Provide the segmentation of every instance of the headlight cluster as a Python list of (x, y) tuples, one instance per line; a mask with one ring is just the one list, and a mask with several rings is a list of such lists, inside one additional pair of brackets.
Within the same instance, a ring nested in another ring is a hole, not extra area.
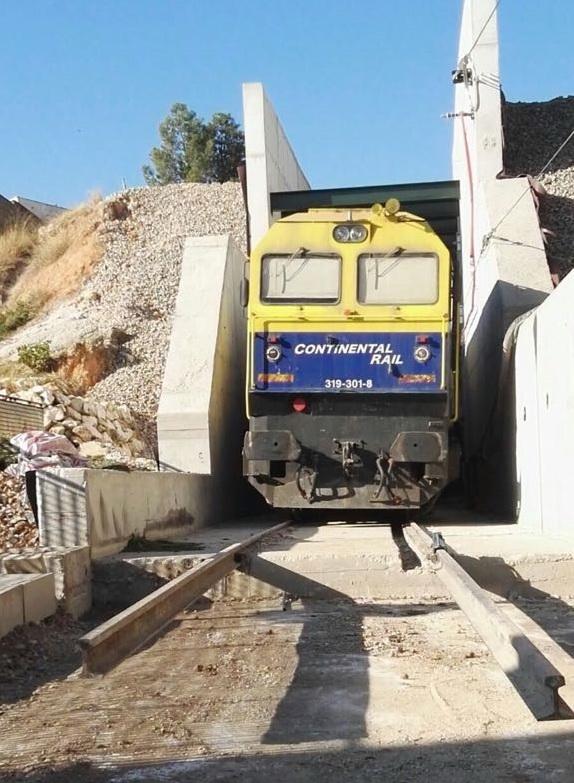
[(338, 242), (347, 242), (356, 243), (364, 241), (367, 237), (367, 227), (361, 224), (342, 224), (336, 226), (333, 231), (333, 238)]
[(426, 363), (431, 357), (431, 351), (428, 346), (423, 344), (424, 345), (417, 345), (414, 351), (414, 357), (417, 362), (422, 363)]
[(276, 362), (280, 359), (282, 354), (281, 349), (278, 345), (273, 344), (267, 346), (265, 354), (266, 358), (269, 362)]

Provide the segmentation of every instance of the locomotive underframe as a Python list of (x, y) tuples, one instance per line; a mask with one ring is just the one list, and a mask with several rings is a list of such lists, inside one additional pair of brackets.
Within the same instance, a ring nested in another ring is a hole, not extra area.
[(449, 474), (448, 394), (392, 395), (307, 395), (308, 405), (304, 413), (296, 413), (292, 409), (289, 395), (250, 394), (251, 419), (244, 445), (244, 474), (269, 503), (276, 507), (297, 508), (420, 508), (431, 502), (453, 476)]

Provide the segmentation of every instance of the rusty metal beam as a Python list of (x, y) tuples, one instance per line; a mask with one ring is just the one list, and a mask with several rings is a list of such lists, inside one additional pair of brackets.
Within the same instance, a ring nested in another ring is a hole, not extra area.
[(412, 523), (404, 529), (405, 537), (422, 562), (429, 563), (488, 647), (510, 681), (538, 721), (566, 717), (558, 691), (565, 683), (563, 676), (514, 622), (507, 617), (487, 594), (469, 575), (456, 560), (440, 536), (435, 540), (419, 525)]
[(82, 674), (87, 675), (105, 673), (153, 638), (180, 612), (200, 597), (211, 587), (236, 568), (243, 554), (260, 544), (263, 539), (286, 528), (289, 523), (285, 522), (274, 526), (226, 548), (162, 586), (144, 598), (80, 638), (79, 643), (82, 654)]

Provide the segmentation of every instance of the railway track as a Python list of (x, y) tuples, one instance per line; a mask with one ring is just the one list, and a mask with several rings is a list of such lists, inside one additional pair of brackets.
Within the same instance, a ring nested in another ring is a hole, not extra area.
[[(350, 598), (326, 574), (322, 585), (316, 567), (304, 569), (305, 554), (331, 540), (330, 556), (319, 562), (333, 573), (349, 554), (349, 537), (362, 549), (361, 536), (387, 541), (390, 553), (398, 554), (396, 543), (378, 527), (341, 525), (342, 554), (324, 527), (317, 538), (301, 526), (276, 526), (243, 538), (209, 556), (82, 638), (83, 672), (38, 688), (29, 701), (22, 700), (0, 711), (0, 779), (91, 783), (169, 780), (180, 783), (196, 775), (207, 783), (228, 779), (320, 781), (360, 781), (387, 776), (397, 780), (460, 779), (484, 782), (499, 778), (503, 768), (509, 779), (529, 780), (520, 764), (533, 765), (533, 742), (550, 736), (534, 762), (541, 765), (549, 754), (567, 757), (574, 744), (570, 721), (548, 721), (569, 714), (560, 699), (562, 673), (571, 677), (564, 650), (562, 659), (553, 654), (539, 625), (522, 623), (520, 610), (483, 592), (461, 568), (447, 543), (413, 524), (404, 528), (401, 557), (395, 557), (396, 568), (407, 567), (413, 591), (372, 599), (349, 580)], [(558, 601), (539, 604), (541, 623), (566, 608)], [(520, 752), (504, 739), (510, 728), (528, 740)], [(574, 604), (559, 626), (574, 625)], [(21, 770), (55, 770), (28, 778)], [(432, 588), (423, 594), (414, 587), (432, 584)], [(359, 564), (379, 562), (368, 558)]]
[[(565, 678), (521, 628), (506, 615), (456, 560), (456, 556), (440, 534), (431, 535), (417, 523), (413, 522), (404, 527), (405, 540), (423, 566), (437, 575), (493, 655), (499, 665), (538, 721), (570, 716), (570, 711), (560, 698), (559, 690), (565, 683)], [(284, 522), (231, 545), (172, 580), (81, 638), (79, 643), (82, 653), (84, 675), (104, 674), (125, 658), (151, 642), (185, 609), (191, 606), (218, 582), (237, 568), (246, 571), (251, 570), (251, 560), (264, 542), (287, 528), (289, 523)], [(288, 576), (283, 575), (283, 589), (288, 604), (295, 596), (290, 593)], [(332, 598), (345, 598), (335, 594)]]

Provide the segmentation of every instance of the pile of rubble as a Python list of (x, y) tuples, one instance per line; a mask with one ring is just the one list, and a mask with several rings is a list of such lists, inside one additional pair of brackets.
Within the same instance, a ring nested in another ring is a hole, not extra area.
[[(150, 450), (138, 434), (137, 425), (128, 405), (113, 402), (103, 403), (72, 395), (68, 395), (53, 385), (36, 385), (29, 389), (10, 393), (11, 398), (44, 405), (44, 428), (55, 435), (64, 435), (78, 448), (81, 455), (85, 457), (103, 457), (109, 454), (118, 455), (125, 458), (150, 457)], [(8, 394), (7, 390), (0, 388), (0, 396)]]
[(574, 264), (574, 136), (562, 149), (543, 174), (539, 173), (568, 137), (574, 127), (574, 96), (556, 98), (550, 101), (533, 103), (505, 103), (503, 110), (504, 136), (505, 140), (504, 161), (506, 173), (515, 176), (528, 174), (536, 178), (547, 193), (540, 198), (540, 222), (547, 238), (547, 253), (550, 267), (557, 270), (560, 276), (567, 274)]
[[(101, 205), (101, 219), (96, 230), (103, 255), (75, 298), (57, 304), (45, 315), (28, 324), (0, 343), (0, 362), (17, 359), (19, 346), (48, 342), (53, 357), (72, 356), (72, 361), (80, 361), (84, 375), (90, 379), (80, 392), (93, 402), (127, 405), (134, 413), (146, 435), (153, 441), (155, 434), (155, 420), (171, 329), (171, 320), (178, 290), (184, 243), (187, 237), (214, 234), (231, 234), (241, 249), (246, 250), (245, 210), (241, 188), (238, 183), (210, 184), (188, 183), (158, 187), (130, 189), (109, 197)], [(102, 346), (112, 346), (103, 357), (91, 357)]]
[(0, 472), (0, 552), (4, 552), (10, 549), (19, 549), (38, 545), (38, 531), (32, 517), (31, 512), (25, 497), (24, 479), (8, 475), (4, 472)]

